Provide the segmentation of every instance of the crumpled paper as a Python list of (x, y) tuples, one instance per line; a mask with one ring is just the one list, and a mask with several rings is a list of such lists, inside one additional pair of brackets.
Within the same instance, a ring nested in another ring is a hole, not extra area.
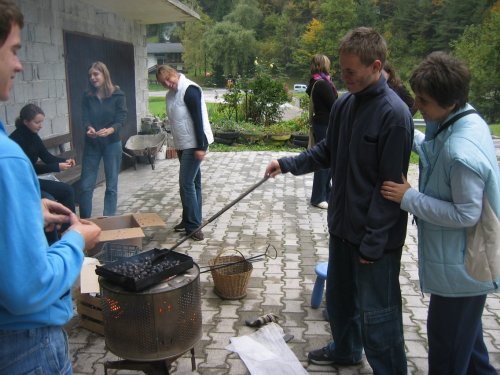
[(303, 367), (295, 355), (285, 342), (283, 338), (284, 333), (281, 327), (275, 323), (269, 323), (252, 334), (239, 337), (233, 337), (230, 339), (231, 343), (225, 349), (238, 353), (252, 375), (303, 375), (308, 373)]

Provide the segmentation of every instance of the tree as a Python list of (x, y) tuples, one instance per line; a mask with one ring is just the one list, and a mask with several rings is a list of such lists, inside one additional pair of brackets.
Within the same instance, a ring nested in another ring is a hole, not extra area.
[(459, 1), (453, 0), (443, 0), (441, 6), (436, 9), (436, 17), (434, 21), (435, 25), (435, 37), (432, 42), (434, 50), (450, 50), (450, 41), (456, 40), (463, 32), (466, 26), (474, 24), (480, 24), (488, 12), (488, 9), (494, 4), (495, 0), (463, 0)]
[(188, 22), (184, 24), (184, 27), (180, 33), (181, 39), (184, 49), (183, 59), (186, 70), (191, 71), (196, 77), (201, 71), (205, 76), (207, 72), (207, 64), (206, 51), (202, 42), (203, 35), (210, 27), (213, 23), (203, 12), (201, 15), (201, 21), (197, 22)]
[(317, 19), (313, 18), (307, 27), (306, 31), (302, 34), (301, 38), (301, 42), (299, 48), (295, 51), (294, 58), (294, 62), (299, 66), (301, 66), (303, 71), (307, 70), (312, 56), (317, 53), (322, 53), (326, 54), (324, 51), (324, 42), (323, 37), (325, 34), (325, 27), (323, 23)]
[(492, 9), (481, 25), (472, 25), (468, 27), (458, 41), (452, 44), (456, 56), (467, 62), (472, 75), (470, 94), (470, 101), (482, 114), (489, 122), (498, 122), (500, 119), (500, 57), (499, 53), (500, 49), (500, 0), (496, 4)]
[(223, 20), (238, 24), (243, 28), (249, 30), (257, 30), (259, 25), (262, 21), (263, 17), (261, 10), (258, 8), (258, 4), (256, 0), (240, 0), (233, 9), (228, 15), (224, 16)]
[(243, 75), (248, 71), (256, 55), (256, 42), (253, 30), (246, 30), (239, 25), (231, 22), (224, 21), (215, 24), (214, 26), (204, 33), (202, 42), (207, 54), (209, 61), (214, 68), (217, 65), (221, 66), (224, 75), (229, 76)]
[(338, 54), (337, 52), (340, 41), (347, 31), (351, 29), (355, 26), (356, 18), (356, 5), (353, 0), (328, 0), (319, 2), (313, 12), (318, 17), (311, 20), (301, 38), (301, 42), (294, 55), (294, 61), (298, 66), (302, 66), (302, 72), (308, 71), (310, 59), (314, 54), (319, 53), (327, 55), (330, 59), (332, 63), (332, 75), (338, 71)]
[(332, 74), (338, 73), (338, 49), (340, 41), (349, 30), (357, 26), (356, 24), (357, 16), (357, 3), (353, 0), (328, 0), (322, 1), (319, 8), (320, 12), (317, 16), (320, 21), (322, 21), (324, 25), (323, 35), (321, 36), (324, 41), (322, 52), (332, 60)]
[(264, 20), (260, 39), (258, 56), (268, 61), (273, 61), (280, 66), (282, 66), (287, 73), (293, 73), (293, 53), (300, 45), (300, 41), (297, 35), (299, 35), (304, 26), (292, 21), (286, 12), (281, 14), (274, 14), (267, 16)]
[(223, 17), (230, 12), (233, 6), (233, 0), (200, 0), (200, 5), (204, 10), (213, 20), (218, 21), (222, 21)]

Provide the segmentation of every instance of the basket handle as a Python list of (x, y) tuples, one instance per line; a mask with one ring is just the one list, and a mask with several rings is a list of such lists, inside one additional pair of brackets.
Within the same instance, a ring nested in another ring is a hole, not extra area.
[(226, 250), (225, 250), (221, 252), (216, 256), (215, 260), (219, 259), (220, 256), (228, 251), (234, 251), (240, 254), (243, 259), (243, 261), (246, 261), (246, 259), (244, 255), (239, 251), (235, 249), (228, 249)]

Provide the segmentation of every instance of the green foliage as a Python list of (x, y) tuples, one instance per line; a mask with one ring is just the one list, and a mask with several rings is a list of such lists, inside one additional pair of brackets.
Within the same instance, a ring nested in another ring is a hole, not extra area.
[(228, 118), (232, 118), (234, 116), (235, 121), (238, 121), (238, 109), (241, 103), (242, 93), (239, 87), (240, 83), (237, 81), (232, 84), (231, 86), (223, 96), (224, 102), (220, 107), (221, 111), (222, 111), (226, 114)]
[(491, 124), (493, 125), (489, 125), (490, 130), (493, 136), (500, 137), (500, 124)]
[(293, 131), (293, 128), (289, 122), (278, 122), (268, 126), (266, 129), (268, 133), (268, 134), (277, 135), (291, 135)]
[(202, 12), (201, 17), (201, 21), (197, 22), (187, 22), (181, 30), (180, 35), (184, 49), (183, 59), (186, 70), (196, 77), (199, 75), (205, 76), (208, 68), (206, 58), (207, 52), (203, 43), (202, 42), (204, 33), (213, 25), (213, 21), (204, 14)]
[[(309, 60), (314, 53), (322, 53), (330, 57), (334, 82), (339, 83), (337, 48), (340, 39), (351, 28), (362, 25), (374, 27), (384, 35), (389, 45), (389, 58), (405, 83), (416, 65), (431, 52), (437, 50), (451, 50), (451, 44), (459, 39), (462, 52), (454, 51), (463, 58), (467, 57), (472, 72), (471, 101), (490, 118), (496, 118), (498, 87), (498, 44), (494, 34), (500, 34), (498, 23), (492, 20), (487, 24), (484, 18), (494, 9), (498, 9), (498, 0), (283, 0), (204, 0), (200, 3), (204, 9), (201, 22), (186, 23), (182, 34), (182, 41), (185, 48), (184, 63), (190, 73), (200, 77), (211, 76), (204, 84), (210, 86), (222, 86), (228, 77), (240, 75), (249, 79), (253, 77), (253, 62), (256, 56), (267, 61), (272, 61), (288, 75), (300, 79), (291, 83), (306, 80), (309, 74)], [(148, 29), (148, 38), (159, 35), (162, 27), (152, 24)]]
[(239, 74), (243, 75), (248, 71), (257, 52), (257, 46), (253, 30), (247, 30), (235, 23), (224, 21), (216, 24), (203, 34), (203, 45), (207, 53), (207, 57), (213, 65), (220, 65), (225, 76), (236, 76)]
[(470, 98), (471, 103), (480, 111), (487, 121), (492, 122), (500, 121), (500, 57), (499, 53), (500, 49), (500, 5), (492, 10), (482, 24), (469, 26), (457, 42), (453, 44), (455, 55), (467, 62), (472, 75)]
[(240, 130), (240, 123), (234, 120), (225, 118), (224, 118), (216, 120), (210, 119), (211, 123), (212, 130), (216, 133), (219, 132), (239, 132)]
[(150, 114), (157, 117), (161, 118), (165, 118), (166, 116), (166, 109), (165, 98), (163, 97), (149, 97), (149, 104), (148, 109)]
[(248, 30), (253, 30), (257, 31), (261, 22), (262, 22), (263, 16), (262, 11), (258, 7), (258, 2), (255, 0), (240, 0), (233, 9), (228, 15), (224, 16), (223, 20), (226, 21), (241, 25), (244, 28)]
[(293, 148), (287, 143), (267, 143), (251, 144), (247, 144), (237, 143), (233, 145), (228, 145), (222, 144), (214, 143), (210, 145), (210, 151), (217, 152), (231, 152), (254, 151), (274, 151), (293, 152), (297, 152), (297, 148)]
[(265, 125), (269, 125), (277, 122), (282, 118), (283, 110), (281, 106), (288, 101), (288, 95), (284, 85), (283, 79), (279, 78), (279, 69), (275, 64), (269, 63), (256, 59), (255, 64), (255, 75), (253, 79), (249, 81), (248, 86), (249, 90), (248, 101), (248, 111), (246, 117), (255, 123), (261, 123)]

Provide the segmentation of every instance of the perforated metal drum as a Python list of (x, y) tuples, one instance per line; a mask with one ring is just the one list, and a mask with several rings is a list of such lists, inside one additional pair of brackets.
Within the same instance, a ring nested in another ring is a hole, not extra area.
[(191, 349), (201, 339), (202, 333), (201, 300), (198, 265), (194, 264), (192, 268), (184, 273), (144, 291), (140, 292), (130, 292), (101, 278), (99, 280), (101, 288), (101, 299), (104, 321), (105, 342), (110, 351), (122, 358), (137, 361), (147, 361), (169, 359), (175, 359)]

